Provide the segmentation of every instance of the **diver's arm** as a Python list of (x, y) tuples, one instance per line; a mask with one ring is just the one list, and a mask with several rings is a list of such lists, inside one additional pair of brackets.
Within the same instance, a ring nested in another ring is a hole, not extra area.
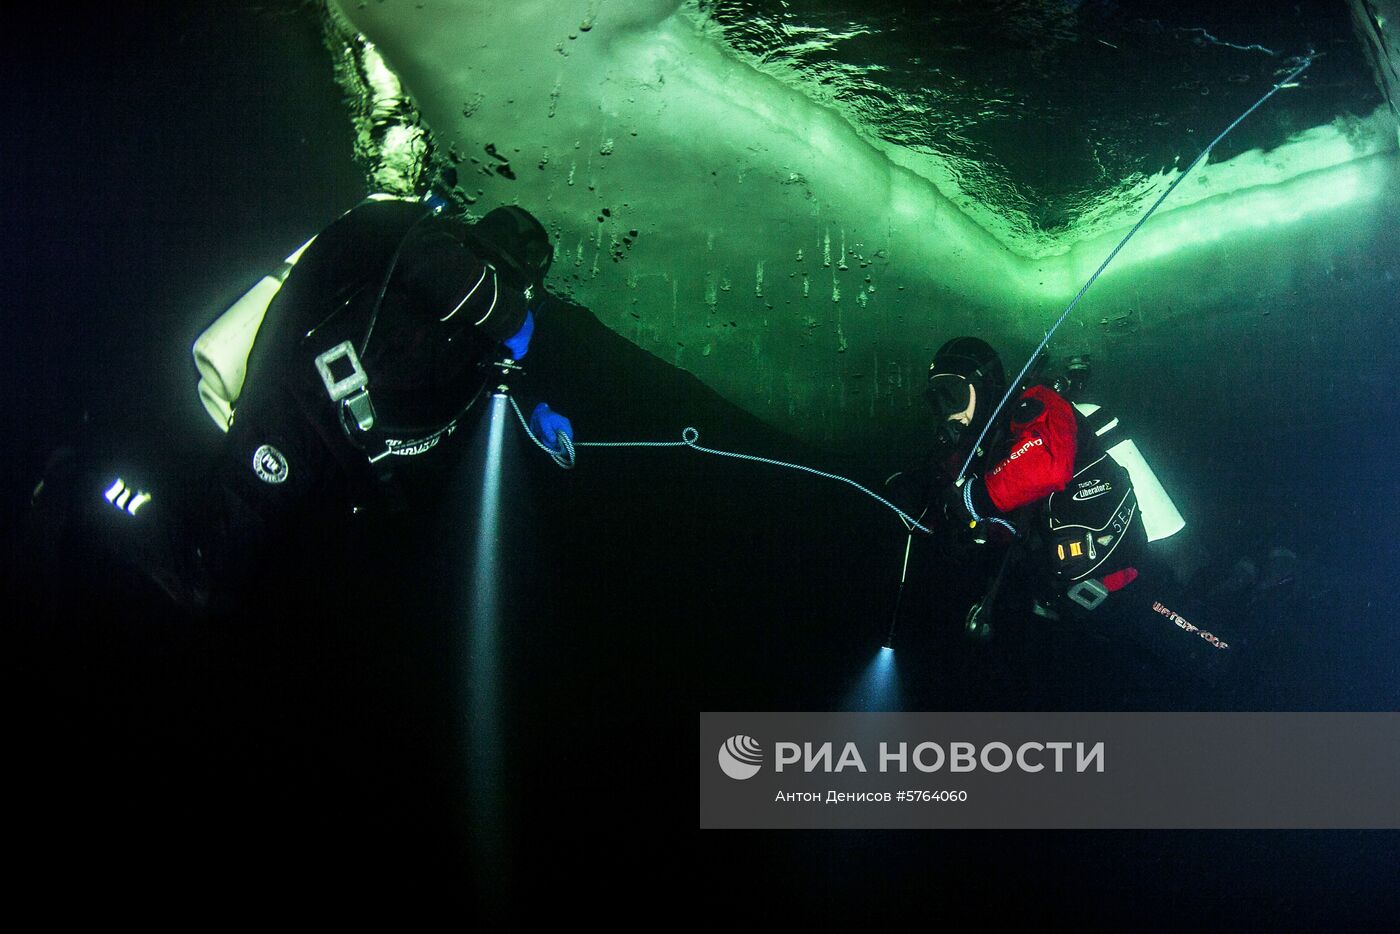
[(1009, 520), (1009, 510), (1003, 510), (992, 500), (981, 477), (972, 476), (966, 479), (962, 486), (949, 485), (942, 495), (943, 513), (948, 519), (960, 524), (972, 521), (986, 521), (990, 519)]
[(447, 326), (474, 326), (491, 341), (503, 342), (518, 334), (527, 321), (529, 310), (524, 294), (506, 284), (492, 265), (478, 257), (446, 229), (431, 227), (419, 234), (415, 248), (403, 261), (402, 278), (403, 288), (413, 297), (416, 306), (425, 309), (441, 324)]
[(923, 465), (894, 473), (883, 482), (884, 495), (900, 510), (924, 524), (922, 520), (933, 512), (931, 507), (935, 504), (939, 488), (947, 483), (947, 477), (939, 466), (933, 460)]
[(1069, 403), (1048, 388), (1035, 386), (1024, 394), (1012, 416), (1012, 441), (1009, 454), (975, 483), (973, 490), (974, 504), (980, 487), (985, 495), (985, 502), (1003, 514), (1042, 500), (1065, 488), (1072, 476), (1077, 444), (1075, 419)]
[[(546, 402), (540, 402), (533, 408), (529, 421), (529, 430), (536, 439), (557, 454), (565, 453), (566, 443), (560, 440), (562, 435), (571, 445), (574, 435), (571, 421), (561, 413), (554, 411)], [(533, 311), (527, 310), (524, 321), (519, 330), (501, 341), (502, 352), (518, 362), (526, 356), (536, 328)]]

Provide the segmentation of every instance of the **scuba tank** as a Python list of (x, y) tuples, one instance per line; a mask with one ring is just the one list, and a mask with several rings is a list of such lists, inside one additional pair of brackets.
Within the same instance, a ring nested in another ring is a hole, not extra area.
[(1085, 403), (1074, 403), (1075, 408), (1084, 418), (1108, 456), (1128, 473), (1149, 542), (1170, 537), (1185, 528), (1185, 520), (1153, 470), (1130, 437), (1119, 437), (1120, 422), (1116, 417), (1108, 417), (1098, 405)]
[(1048, 559), (1056, 578), (1066, 585), (1065, 596), (1088, 611), (1097, 608), (1109, 595), (1138, 576), (1135, 564), (1141, 547), (1179, 532), (1186, 523), (1131, 438), (1116, 438), (1120, 420), (1096, 405), (1074, 402), (1079, 437), (1074, 474), (1064, 489), (1051, 495), (1046, 505)]
[[(1067, 586), (1066, 597), (1090, 611), (1138, 574), (1133, 565), (1141, 547), (1176, 534), (1186, 525), (1183, 517), (1132, 439), (1127, 437), (1118, 418), (1097, 404), (1072, 401), (1077, 431), (1077, 447), (1073, 475), (1064, 489), (1051, 495), (1045, 509), (1048, 537), (1045, 546), (1054, 576)], [(1071, 358), (1066, 373), (1054, 381), (1051, 388), (1066, 399), (1085, 386), (1090, 372), (1086, 357)]]
[(286, 258), (278, 270), (264, 276), (199, 335), (192, 348), (195, 365), (200, 377), (197, 387), (198, 395), (208, 414), (221, 431), (227, 432), (233, 417), (233, 408), (242, 392), (248, 357), (268, 307), (302, 254), (315, 241), (314, 237)]

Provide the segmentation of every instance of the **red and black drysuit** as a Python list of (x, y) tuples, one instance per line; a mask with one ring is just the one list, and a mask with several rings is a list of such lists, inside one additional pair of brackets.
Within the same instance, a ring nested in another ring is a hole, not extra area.
[[(1126, 550), (1104, 548), (1102, 559), (1092, 563), (1087, 558), (1053, 570), (1070, 585), (1091, 575), (1111, 593), (1127, 585), (1138, 575), (1130, 561), (1145, 543), (1126, 471), (1109, 459), (1092, 426), (1068, 401), (1048, 386), (1035, 385), (1022, 392), (1009, 415), (1009, 439), (1001, 448), (1006, 451), (983, 476), (970, 476), (960, 498), (952, 498), (949, 513), (958, 519), (1003, 520), (1015, 525), (1014, 515), (1044, 502), (1051, 530), (1064, 525), (1063, 509), (1056, 510), (1056, 495), (1065, 492), (1078, 478), (1087, 477), (1078, 485), (1088, 488), (1105, 485), (1118, 492), (1122, 499), (1105, 499), (1107, 506), (1121, 505), (1123, 515), (1110, 535), (1125, 537)], [(1107, 474), (1113, 475), (1112, 483), (1102, 484), (1098, 478)], [(1032, 521), (1030, 517), (1022, 517), (1021, 524)], [(1114, 517), (1108, 516), (1104, 524), (1111, 524)]]
[(1073, 475), (1078, 447), (1075, 409), (1049, 387), (1033, 386), (1024, 391), (1011, 410), (1007, 451), (984, 476), (968, 478), (974, 510), (979, 516), (1006, 518), (1021, 508), (1047, 500), (1054, 493), (1064, 489)]
[[(1130, 618), (1134, 623), (1124, 628), (1162, 655), (1187, 657), (1191, 669), (1214, 678), (1230, 647), (1200, 636), (1202, 630), (1195, 602), (1187, 600), (1168, 569), (1152, 556), (1128, 472), (1107, 454), (1107, 435), (1116, 422), (1101, 410), (1088, 419), (1053, 389), (1039, 384), (1023, 391), (1010, 407), (1005, 440), (989, 442), (991, 468), (977, 474), (975, 462), (962, 488), (950, 485), (941, 498), (943, 517), (964, 528), (975, 519), (997, 530), (987, 537), (1010, 543), (1012, 536), (1000, 522), (1013, 526), (1033, 557), (1041, 586), (1054, 579), (1053, 600), (1062, 608), (1078, 616)], [(1065, 597), (1087, 580), (1097, 581), (1108, 594), (1093, 611)], [(967, 455), (965, 450), (947, 459), (947, 475), (955, 477)], [(1088, 509), (1096, 518), (1079, 521)]]

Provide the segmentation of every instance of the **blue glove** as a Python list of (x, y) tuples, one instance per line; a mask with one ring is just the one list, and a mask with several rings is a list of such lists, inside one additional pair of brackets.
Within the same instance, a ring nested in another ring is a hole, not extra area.
[(524, 323), (515, 334), (503, 342), (504, 346), (510, 350), (513, 359), (518, 360), (523, 359), (527, 352), (534, 328), (533, 312), (527, 310), (527, 315)]
[(530, 422), (531, 433), (556, 452), (562, 451), (563, 446), (558, 436), (562, 435), (573, 442), (573, 430), (570, 420), (564, 416), (551, 410), (547, 404), (541, 403), (533, 410)]
[(433, 191), (429, 191), (422, 197), (422, 203), (429, 207), (434, 214), (440, 214), (442, 211), (450, 206), (450, 202), (443, 196)]

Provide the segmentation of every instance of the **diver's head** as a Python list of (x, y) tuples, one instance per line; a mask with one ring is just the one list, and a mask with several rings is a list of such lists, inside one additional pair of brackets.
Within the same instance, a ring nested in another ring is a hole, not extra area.
[(988, 416), (997, 399), (1005, 390), (1004, 370), (996, 351), (986, 342), (974, 337), (959, 337), (947, 342), (939, 349), (930, 365), (926, 396), (941, 425), (949, 426), (955, 432), (982, 424)]
[(474, 227), (474, 231), (498, 261), (498, 270), (510, 285), (523, 291), (527, 289), (539, 290), (552, 263), (553, 248), (546, 230), (537, 218), (522, 208), (514, 205), (499, 207), (487, 213)]

